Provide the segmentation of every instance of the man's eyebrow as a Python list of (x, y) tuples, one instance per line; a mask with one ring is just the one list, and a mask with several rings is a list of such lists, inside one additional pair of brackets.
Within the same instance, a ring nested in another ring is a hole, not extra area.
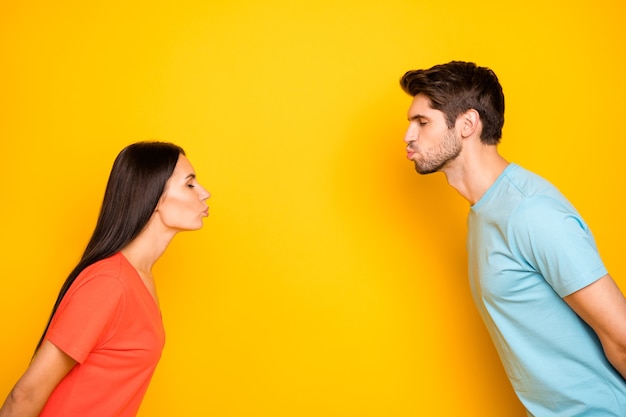
[(408, 120), (411, 121), (412, 121), (420, 119), (427, 119), (429, 118), (425, 116), (420, 114), (416, 114), (414, 115), (409, 117)]

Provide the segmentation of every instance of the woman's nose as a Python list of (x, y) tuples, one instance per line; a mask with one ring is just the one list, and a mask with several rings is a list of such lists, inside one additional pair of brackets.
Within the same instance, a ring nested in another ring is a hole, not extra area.
[(200, 198), (202, 201), (206, 200), (211, 197), (210, 191), (209, 193), (204, 187), (201, 187)]

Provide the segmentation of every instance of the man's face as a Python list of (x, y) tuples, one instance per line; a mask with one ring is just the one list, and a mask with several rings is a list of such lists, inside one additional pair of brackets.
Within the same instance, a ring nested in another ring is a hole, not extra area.
[(407, 158), (414, 162), (416, 171), (421, 174), (428, 174), (442, 170), (460, 154), (462, 148), (460, 139), (456, 133), (455, 128), (448, 128), (444, 113), (431, 107), (430, 99), (419, 93), (413, 100), (408, 112), (409, 125), (404, 139), (407, 144)]

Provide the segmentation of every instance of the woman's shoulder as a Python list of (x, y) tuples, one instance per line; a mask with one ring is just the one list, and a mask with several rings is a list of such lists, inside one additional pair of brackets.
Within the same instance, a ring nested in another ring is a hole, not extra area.
[(110, 257), (100, 260), (90, 265), (83, 270), (76, 279), (76, 283), (85, 283), (97, 279), (105, 279), (119, 280), (124, 276), (127, 262), (125, 260), (122, 254), (118, 252)]

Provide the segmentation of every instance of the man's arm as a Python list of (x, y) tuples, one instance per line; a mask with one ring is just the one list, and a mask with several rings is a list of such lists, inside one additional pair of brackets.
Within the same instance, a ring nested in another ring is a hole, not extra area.
[(597, 334), (601, 342), (606, 356), (609, 361), (622, 376), (626, 379), (626, 300), (611, 276), (608, 274), (586, 287), (564, 298), (567, 303)]
[(38, 416), (46, 403), (51, 393), (61, 380), (72, 368), (77, 362), (46, 339), (39, 349), (35, 357), (24, 374), (18, 381), (8, 396), (0, 411), (0, 417), (11, 417), (16, 416), (23, 417)]

